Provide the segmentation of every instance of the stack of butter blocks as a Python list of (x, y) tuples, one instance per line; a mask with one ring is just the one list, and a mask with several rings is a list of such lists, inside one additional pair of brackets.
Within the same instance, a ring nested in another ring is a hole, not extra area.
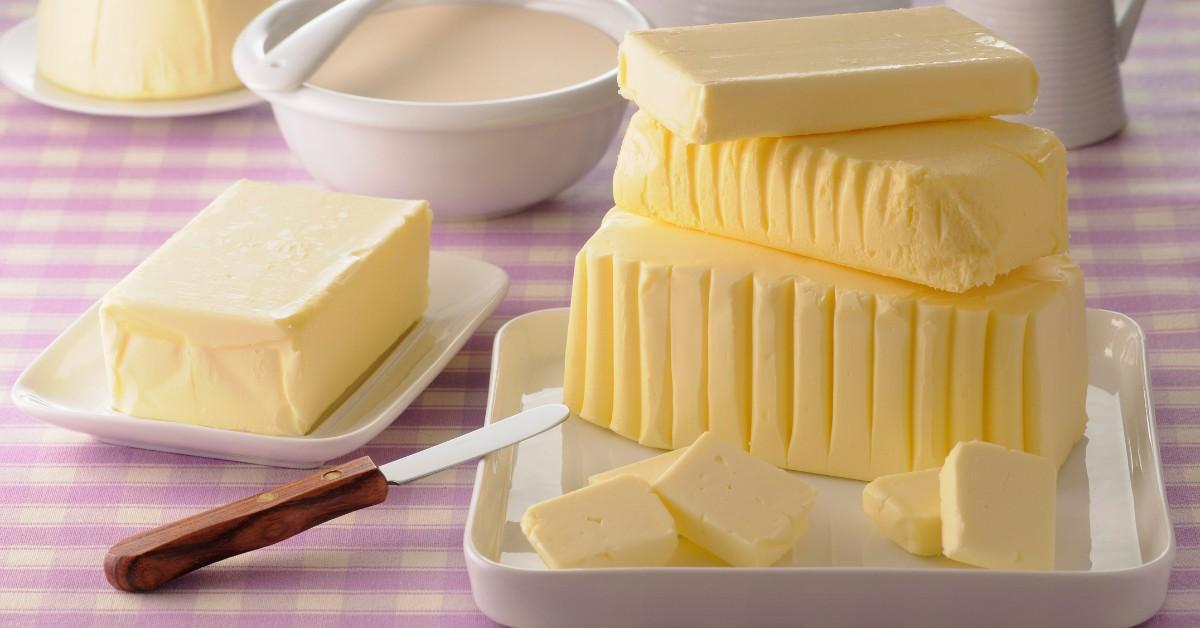
[(622, 93), (639, 104), (620, 149), (614, 180), (615, 207), (576, 258), (564, 383), (564, 400), (578, 416), (653, 448), (680, 449), (710, 430), (778, 467), (862, 480), (940, 465), (957, 441), (982, 440), (1063, 462), (1084, 430), (1086, 377), (1083, 277), (1067, 255), (1065, 149), (1052, 132), (990, 117), (1027, 111), (1036, 99), (1037, 75), (1030, 58), (950, 9), (938, 7), (874, 13), (630, 32), (621, 46), (619, 77)]

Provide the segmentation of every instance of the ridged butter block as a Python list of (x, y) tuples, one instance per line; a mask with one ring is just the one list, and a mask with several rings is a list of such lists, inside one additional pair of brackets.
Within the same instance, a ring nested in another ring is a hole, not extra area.
[(980, 439), (1043, 455), (1060, 464), (1081, 435), (1085, 421), (1086, 357), (1082, 274), (1066, 256), (1044, 257), (1001, 278), (993, 285), (956, 295), (754, 245), (676, 227), (615, 209), (576, 257), (564, 383), (564, 400), (578, 416), (646, 445), (668, 449), (686, 446), (708, 429), (779, 467), (865, 480), (887, 474), (939, 466), (956, 441)]
[(992, 283), (998, 276), (1043, 256), (1064, 252), (1067, 246), (1065, 149), (1051, 131), (992, 119), (925, 123), (835, 134), (742, 140), (705, 145), (688, 144), (642, 111), (631, 121), (618, 158), (614, 179), (614, 199), (620, 208), (680, 225), (805, 255), (954, 292)]

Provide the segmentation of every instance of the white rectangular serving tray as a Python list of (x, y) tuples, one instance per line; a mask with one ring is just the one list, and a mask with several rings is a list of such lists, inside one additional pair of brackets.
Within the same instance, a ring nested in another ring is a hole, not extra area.
[(60, 427), (88, 434), (101, 441), (138, 448), (282, 467), (312, 468), (355, 451), (386, 429), (433, 380), (485, 319), (492, 313), (507, 292), (508, 276), (501, 268), (477, 259), (435, 251), (431, 253), (429, 276), (430, 288), (429, 303), (421, 320), (376, 364), (365, 379), (352, 390), (308, 436), (276, 436), (134, 417), (114, 411), (110, 404), (96, 304), (91, 307), (34, 360), (19, 377), (12, 390), (13, 403), (23, 412)]
[[(861, 508), (861, 482), (803, 474), (819, 491), (808, 531), (788, 557), (772, 568), (719, 567), (694, 550), (681, 552), (669, 567), (643, 568), (547, 570), (525, 540), (518, 523), (527, 506), (584, 486), (589, 475), (657, 453), (574, 417), (559, 427), (480, 461), (465, 532), (464, 546), (475, 602), (494, 621), (519, 627), (614, 626), (1075, 626), (1091, 628), (1134, 625), (1153, 615), (1164, 601), (1175, 546), (1164, 493), (1142, 332), (1134, 321), (1118, 313), (1089, 309), (1087, 316), (1089, 347), (1088, 423), (1085, 436), (1059, 472), (1056, 571), (1047, 572), (990, 571), (970, 568), (942, 558), (920, 558), (908, 554), (876, 532)], [(532, 312), (507, 323), (496, 336), (487, 418), (489, 422), (532, 406), (560, 401), (567, 320), (567, 309)]]

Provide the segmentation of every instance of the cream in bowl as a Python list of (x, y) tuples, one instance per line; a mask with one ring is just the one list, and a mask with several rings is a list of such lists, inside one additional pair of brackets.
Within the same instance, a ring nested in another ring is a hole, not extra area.
[(505, 4), (464, 3), (419, 5), (376, 13), (368, 17), (344, 40), (308, 83), (312, 85), (358, 96), (383, 99), (428, 102), (455, 102), (506, 99), (547, 92), (597, 78), (614, 67), (618, 44), (602, 30), (566, 15)]
[[(647, 27), (644, 18), (624, 0), (488, 1), (435, 3), (398, 0), (386, 4), (351, 32), (312, 77), (296, 90), (259, 92), (272, 106), (287, 143), (314, 177), (335, 189), (380, 196), (429, 198), (441, 220), (481, 218), (515, 211), (556, 194), (578, 180), (600, 160), (618, 127), (625, 107), (616, 87), (616, 47), (625, 31)], [(328, 0), (292, 0), (278, 3), (253, 22), (240, 37), (235, 52), (235, 67), (244, 75), (262, 63), (267, 50), (329, 4)]]

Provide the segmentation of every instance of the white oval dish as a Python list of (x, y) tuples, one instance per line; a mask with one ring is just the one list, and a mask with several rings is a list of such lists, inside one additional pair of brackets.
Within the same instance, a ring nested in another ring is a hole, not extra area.
[(27, 367), (12, 388), (13, 403), (23, 412), (60, 427), (93, 435), (97, 440), (132, 447), (290, 468), (312, 468), (358, 449), (388, 427), (444, 368), (480, 324), (491, 314), (507, 292), (508, 275), (501, 269), (480, 260), (434, 251), (430, 259), (430, 303), (423, 317), (341, 404), (310, 434), (302, 437), (274, 436), (132, 417), (111, 409), (104, 365), (96, 304), (83, 314)]
[(25, 98), (50, 107), (71, 112), (102, 116), (145, 118), (180, 117), (210, 114), (244, 108), (261, 103), (262, 99), (246, 88), (192, 98), (153, 100), (127, 100), (105, 99), (77, 93), (59, 87), (41, 78), (37, 73), (36, 50), (36, 20), (31, 18), (17, 24), (0, 36), (0, 82)]
[[(617, 93), (615, 58), (613, 69), (593, 79), (548, 92), (507, 99), (464, 102), (421, 102), (378, 99), (352, 95), (308, 85), (286, 92), (261, 91), (259, 95), (270, 102), (286, 142), (312, 176), (331, 188), (368, 195), (429, 200), (438, 220), (478, 219), (513, 212), (556, 194), (578, 180), (602, 158), (619, 126), (627, 103)], [(328, 0), (285, 0), (267, 9), (248, 25), (235, 45), (234, 64), (239, 76), (248, 76), (270, 47), (330, 4)], [(626, 31), (649, 27), (644, 17), (624, 0), (476, 0), (555, 12), (589, 23), (619, 41)], [(381, 10), (429, 1), (394, 0)]]

